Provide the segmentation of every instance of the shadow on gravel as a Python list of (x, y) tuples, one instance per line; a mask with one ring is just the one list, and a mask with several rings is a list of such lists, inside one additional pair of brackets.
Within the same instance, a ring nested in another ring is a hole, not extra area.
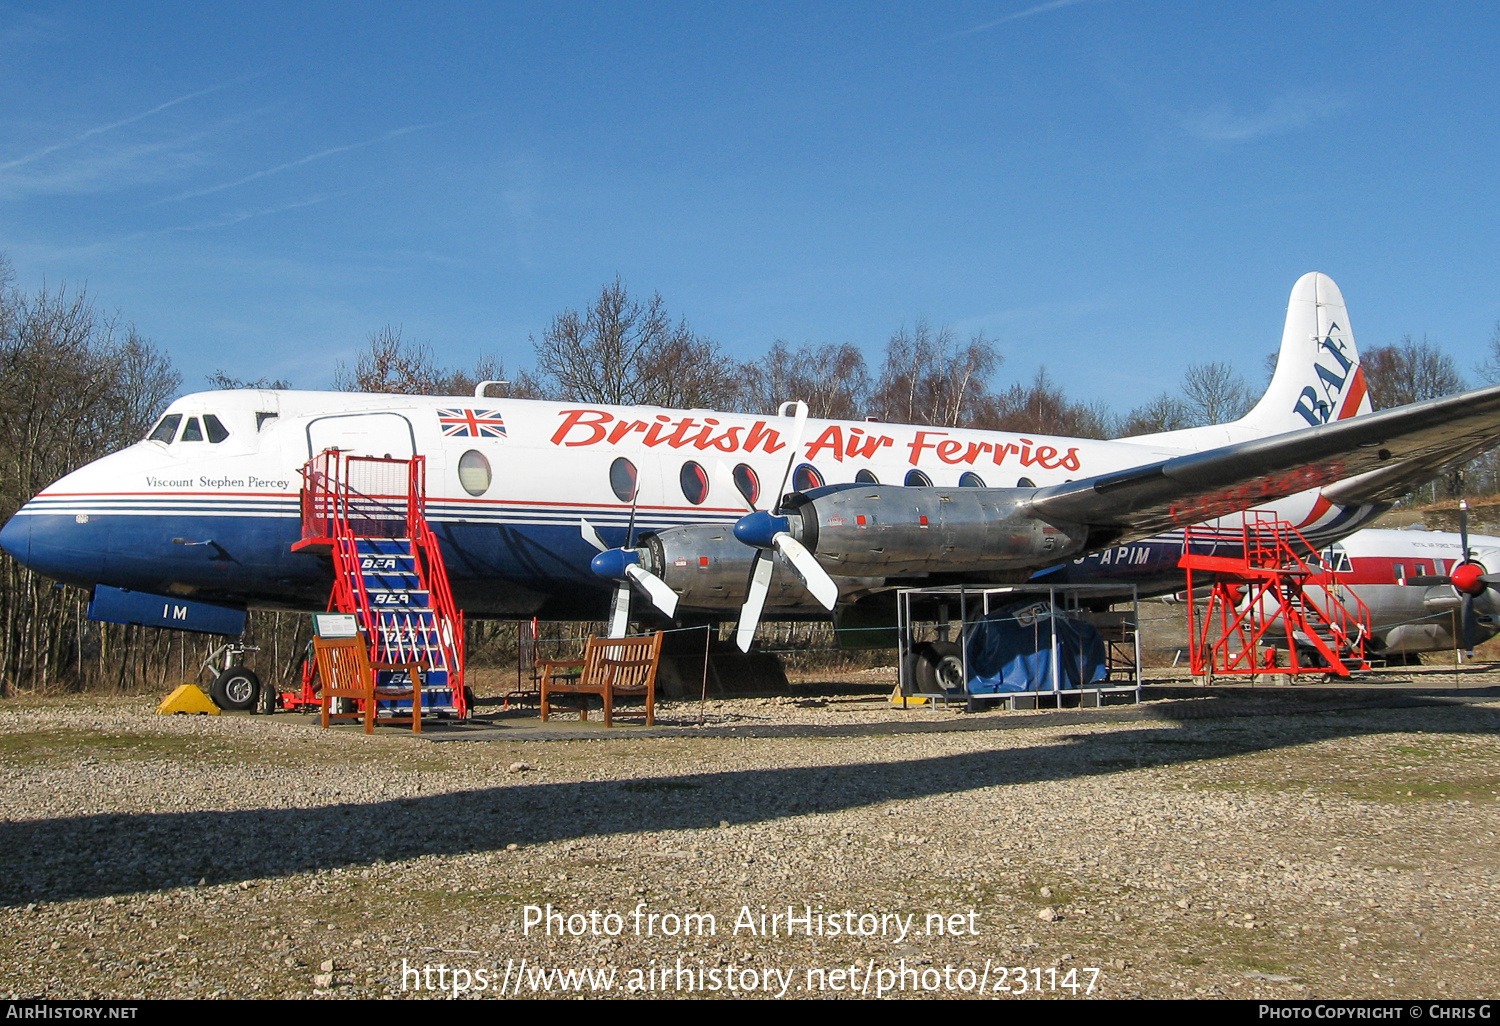
[[(1259, 719), (1235, 722), (1239, 700), (1227, 699), (1217, 712), (1197, 702), (1174, 703), (1171, 717), (1198, 720), (1225, 717), (1227, 724), (1198, 723), (1190, 730), (1148, 726), (1121, 732), (1060, 738), (1061, 743), (901, 761), (759, 770), (594, 782), (518, 784), (410, 799), (296, 809), (93, 815), (0, 824), (0, 848), (17, 871), (0, 876), (0, 904), (79, 899), (182, 886), (203, 878), (213, 884), (423, 856), (474, 853), (570, 838), (716, 827), (721, 820), (742, 824), (976, 790), (993, 786), (1103, 776), (1139, 767), (1169, 765), (1271, 750), (1340, 737), (1387, 732), (1390, 728), (1347, 713), (1374, 703), (1301, 709), (1318, 717), (1277, 715), (1258, 702)], [(1427, 708), (1438, 714), (1421, 731), (1457, 734), (1500, 733), (1500, 712), (1433, 699), (1391, 697), (1378, 707)], [(1055, 725), (1070, 721), (1058, 718), (1028, 718), (1028, 726)], [(1006, 722), (970, 720), (970, 730)]]

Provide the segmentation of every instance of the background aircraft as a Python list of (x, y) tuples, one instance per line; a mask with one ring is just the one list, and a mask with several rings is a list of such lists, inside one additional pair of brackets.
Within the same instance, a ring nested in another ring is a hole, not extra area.
[(1462, 647), (1469, 650), (1500, 632), (1500, 597), (1488, 569), (1500, 566), (1500, 538), (1472, 535), (1442, 532), (1369, 529), (1361, 531), (1319, 553), (1327, 573), (1310, 580), (1328, 586), (1336, 598), (1343, 589), (1356, 595), (1369, 608), (1375, 653), (1395, 655)]

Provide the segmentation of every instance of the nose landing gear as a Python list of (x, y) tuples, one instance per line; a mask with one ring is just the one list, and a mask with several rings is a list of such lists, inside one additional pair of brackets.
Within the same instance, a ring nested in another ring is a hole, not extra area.
[[(259, 646), (247, 646), (235, 643), (227, 643), (214, 651), (204, 662), (200, 672), (214, 674), (214, 678), (209, 687), (209, 696), (220, 709), (242, 711), (256, 708), (262, 689), (262, 685), (257, 675), (239, 662), (246, 652), (259, 651)], [(222, 657), (223, 661), (222, 670), (218, 669), (214, 664)]]

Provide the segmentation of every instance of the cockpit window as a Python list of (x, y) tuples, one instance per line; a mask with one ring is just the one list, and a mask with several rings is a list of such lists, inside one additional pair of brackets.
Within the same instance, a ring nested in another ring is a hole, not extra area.
[(280, 414), (273, 412), (256, 412), (256, 428), (257, 432), (263, 429), (264, 425), (269, 421), (277, 418)]
[(204, 416), (203, 421), (210, 443), (220, 443), (228, 437), (229, 433), (215, 415), (209, 414)]
[(182, 418), (180, 414), (170, 414), (163, 417), (148, 437), (148, 439), (170, 444), (172, 442)]
[(200, 442), (204, 439), (197, 416), (189, 418), (181, 436), (180, 441), (185, 442)]

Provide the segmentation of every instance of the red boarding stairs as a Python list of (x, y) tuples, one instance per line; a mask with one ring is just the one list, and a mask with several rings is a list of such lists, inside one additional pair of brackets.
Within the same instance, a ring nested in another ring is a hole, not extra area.
[[(1196, 549), (1191, 529), (1185, 530), (1184, 553), (1178, 565), (1187, 570), (1188, 622), (1191, 670), (1194, 675), (1277, 674), (1281, 675), (1332, 674), (1347, 678), (1352, 671), (1369, 669), (1364, 646), (1370, 631), (1370, 611), (1354, 592), (1340, 585), (1336, 574), (1319, 560), (1312, 545), (1289, 523), (1268, 512), (1252, 510), (1243, 515), (1240, 556), (1209, 555), (1220, 535), (1209, 541), (1200, 535)], [(1210, 575), (1207, 610), (1199, 623), (1194, 598), (1204, 583), (1201, 577), (1195, 582), (1195, 572)], [(1270, 643), (1279, 636), (1285, 639), (1284, 649)]]
[[(302, 469), (302, 539), (292, 546), (293, 551), (328, 551), (336, 574), (328, 611), (354, 614), (365, 638), (369, 639), (371, 662), (420, 661), (431, 667), (423, 683), (423, 711), (466, 719), (470, 711), (464, 680), (464, 620), (454, 605), (439, 545), (425, 518), (425, 458), (397, 459), (345, 455), (332, 448), (311, 459)], [(282, 695), (286, 708), (305, 708), (319, 704), (312, 659), (305, 664), (302, 690)], [(377, 684), (398, 683), (405, 671), (381, 671)], [(380, 704), (408, 708), (410, 699)]]

